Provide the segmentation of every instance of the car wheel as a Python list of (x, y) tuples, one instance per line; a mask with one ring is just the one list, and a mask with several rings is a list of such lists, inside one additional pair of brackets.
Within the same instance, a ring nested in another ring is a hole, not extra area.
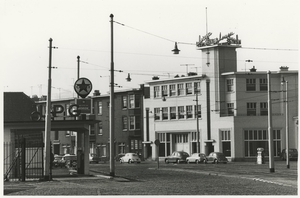
[(130, 164), (133, 162), (129, 159), (128, 162)]
[(122, 160), (120, 158), (119, 162), (122, 164)]
[(189, 160), (186, 161), (189, 165), (190, 161)]
[(204, 158), (203, 163), (207, 164), (207, 160), (205, 159)]
[(169, 160), (167, 158), (165, 161), (166, 164), (169, 164)]
[(178, 165), (180, 163), (179, 159), (177, 159), (176, 162)]
[(215, 164), (218, 164), (218, 160), (216, 158), (214, 161)]
[(197, 164), (199, 164), (199, 161), (197, 160), (194, 162)]

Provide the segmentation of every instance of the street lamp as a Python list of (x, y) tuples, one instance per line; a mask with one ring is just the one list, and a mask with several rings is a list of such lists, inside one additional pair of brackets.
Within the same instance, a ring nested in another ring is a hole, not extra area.
[(177, 42), (175, 42), (175, 46), (173, 50), (172, 49), (173, 53), (174, 54), (179, 54), (179, 50), (180, 51), (177, 46)]
[(289, 157), (289, 125), (288, 121), (289, 122), (288, 118), (289, 114), (288, 107), (288, 81), (287, 81), (283, 78), (281, 82), (281, 84), (286, 86), (285, 89), (286, 94), (285, 95), (285, 101), (284, 101), (286, 105), (286, 162), (287, 168), (290, 168)]

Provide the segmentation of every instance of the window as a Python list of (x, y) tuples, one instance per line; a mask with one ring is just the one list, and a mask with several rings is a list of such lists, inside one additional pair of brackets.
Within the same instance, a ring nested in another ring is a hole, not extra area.
[(170, 107), (170, 119), (176, 119), (176, 107)]
[(232, 92), (233, 90), (233, 79), (227, 79), (227, 90), (228, 92)]
[[(254, 130), (250, 129), (248, 130), (244, 130), (244, 134), (245, 152), (245, 157), (257, 156), (257, 148), (264, 148), (264, 151), (267, 157), (269, 155), (268, 136), (268, 131), (265, 129), (256, 129)], [(274, 152), (274, 156), (278, 156), (280, 155), (281, 147), (281, 131), (279, 130), (273, 130), (273, 136)]]
[(176, 89), (175, 84), (171, 84), (173, 85), (169, 85), (169, 88), (170, 96), (176, 96)]
[(131, 94), (130, 96), (129, 94), (129, 108), (132, 108), (130, 109), (135, 108), (139, 108), (140, 106), (140, 100), (139, 95), (135, 95)]
[(160, 88), (162, 88), (162, 97), (167, 96), (168, 96), (168, 92), (167, 85), (164, 85)]
[(182, 83), (177, 85), (178, 89), (178, 95), (184, 95), (184, 87)]
[(154, 120), (160, 120), (160, 108), (154, 108)]
[(98, 115), (102, 115), (102, 102), (100, 100), (98, 103)]
[(127, 130), (128, 128), (128, 120), (127, 116), (123, 116), (122, 119), (123, 130)]
[(221, 138), (222, 144), (222, 150), (225, 156), (231, 156), (231, 146), (230, 139), (231, 141), (230, 135), (230, 131), (228, 130), (223, 130), (222, 132), (221, 130), (221, 134), (222, 140)]
[(99, 121), (98, 126), (98, 135), (103, 135), (103, 130), (102, 121)]
[(256, 79), (246, 79), (246, 91), (255, 91), (256, 89)]
[(163, 107), (162, 110), (162, 120), (168, 120), (168, 108), (167, 107)]
[(192, 83), (186, 83), (186, 95), (189, 95), (193, 93), (192, 90), (193, 92), (192, 87)]
[(120, 142), (118, 146), (119, 148), (119, 149), (118, 153), (125, 153), (125, 144), (126, 143), (122, 142), (121, 143)]
[(90, 134), (88, 134), (94, 136), (95, 134), (95, 132), (94, 125), (90, 125), (90, 128), (89, 126), (90, 132), (89, 130)]
[(227, 112), (228, 116), (234, 116), (234, 103), (227, 103)]
[(140, 116), (130, 116), (129, 119), (129, 129), (131, 130), (135, 130), (140, 129), (140, 122), (141, 124), (140, 120)]
[(70, 131), (66, 131), (65, 134), (66, 136), (70, 136)]
[[(198, 105), (198, 109), (197, 108), (196, 104), (194, 107), (195, 113), (195, 119), (198, 114), (198, 117), (199, 118), (201, 118), (201, 105)], [(198, 111), (198, 112), (197, 114), (197, 109)]]
[(268, 103), (266, 102), (261, 102), (260, 105), (260, 115), (263, 116), (267, 116), (268, 114)]
[(154, 86), (154, 98), (156, 98), (160, 97), (160, 87), (158, 86)]
[(267, 83), (267, 79), (263, 78), (265, 79), (260, 79), (260, 91), (267, 91), (268, 90)]
[(127, 96), (122, 96), (122, 108), (125, 109), (127, 108)]
[(134, 116), (130, 116), (129, 119), (129, 128), (130, 130), (134, 130), (135, 128), (135, 120)]
[(190, 106), (186, 106), (187, 116), (187, 118), (192, 118), (193, 116), (193, 115), (192, 111), (193, 113), (192, 109), (192, 105), (188, 105)]
[(201, 91), (200, 90), (200, 82), (194, 82), (194, 92), (196, 95), (196, 91), (199, 95)]
[(179, 106), (178, 109), (178, 119), (184, 119), (184, 106)]
[(134, 108), (135, 107), (134, 102), (134, 95), (129, 95), (129, 108)]
[(247, 103), (247, 116), (256, 116), (256, 103)]

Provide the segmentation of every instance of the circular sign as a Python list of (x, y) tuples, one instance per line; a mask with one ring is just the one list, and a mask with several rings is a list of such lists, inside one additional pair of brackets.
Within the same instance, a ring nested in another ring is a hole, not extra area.
[(91, 92), (92, 88), (92, 84), (90, 80), (86, 78), (80, 78), (75, 82), (74, 87), (74, 89), (77, 94), (82, 98), (84, 98)]

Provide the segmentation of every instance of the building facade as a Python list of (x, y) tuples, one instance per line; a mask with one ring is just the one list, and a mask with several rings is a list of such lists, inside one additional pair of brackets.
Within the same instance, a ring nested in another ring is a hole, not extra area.
[[(94, 154), (101, 158), (109, 160), (110, 154), (110, 132), (110, 122), (109, 117), (110, 94), (100, 95), (99, 92), (95, 92), (94, 95), (85, 99), (74, 98), (55, 100), (51, 101), (52, 111), (56, 112), (54, 117), (52, 112), (53, 119), (58, 120), (95, 120), (96, 124), (89, 125), (88, 142), (89, 153)], [(116, 91), (115, 94), (115, 155), (120, 153), (133, 152), (142, 156), (143, 151), (143, 147), (142, 143), (143, 139), (143, 93), (144, 89), (143, 86), (141, 88), (128, 90)], [(69, 131), (55, 131), (51, 130), (51, 140), (54, 154), (62, 155), (67, 154), (77, 154), (77, 150), (84, 144), (84, 138), (79, 138), (82, 142), (78, 142), (78, 135), (77, 131), (67, 130)], [(37, 110), (41, 115), (45, 115), (46, 101), (37, 101)], [(69, 109), (74, 108), (74, 104), (80, 105), (77, 110), (81, 112), (79, 117), (74, 116), (70, 116)]]
[[(239, 45), (229, 45), (219, 44), (210, 46), (203, 46), (199, 48), (202, 54), (202, 71), (201, 75), (182, 77), (164, 80), (153, 80), (146, 83), (150, 90), (150, 97), (144, 99), (145, 115), (149, 113), (144, 122), (150, 124), (146, 125), (144, 137), (150, 137), (144, 140), (150, 151), (146, 153), (153, 158), (164, 157), (175, 151), (182, 150), (190, 154), (198, 151), (207, 154), (213, 151), (223, 152), (231, 161), (244, 160), (250, 160), (256, 157), (257, 148), (264, 148), (268, 156), (268, 88), (267, 71), (257, 73), (254, 68), (247, 72), (238, 72), (236, 50)], [(283, 78), (288, 81), (288, 94), (289, 112), (289, 136), (290, 148), (298, 148), (298, 71), (289, 71), (285, 66), (278, 71), (271, 71), (271, 96), (274, 145), (274, 155), (277, 156), (285, 146), (286, 129), (285, 118), (285, 88), (281, 84)], [(159, 147), (152, 143), (158, 139), (160, 142)]]

